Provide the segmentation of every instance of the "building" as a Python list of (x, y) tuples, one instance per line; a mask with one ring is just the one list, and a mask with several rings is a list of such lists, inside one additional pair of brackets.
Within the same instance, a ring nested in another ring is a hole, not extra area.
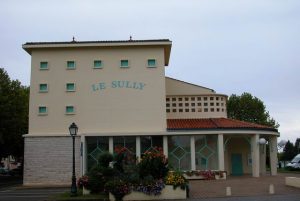
[(276, 170), (277, 138), (279, 134), (277, 130), (265, 126), (234, 120), (227, 118), (226, 107), (227, 95), (218, 94), (212, 89), (165, 77), (165, 68), (169, 63), (172, 42), (168, 40), (157, 40), (99, 41), (45, 42), (35, 42), (23, 44), (23, 49), (31, 55), (31, 79), (29, 125), (29, 133), (25, 135), (24, 185), (43, 184), (69, 184), (71, 180), (72, 155), (72, 143), (68, 128), (71, 123), (75, 122), (79, 128), (79, 133), (76, 139), (76, 166), (77, 176), (84, 174), (93, 164), (97, 163), (97, 156), (104, 151), (112, 152), (116, 146), (123, 146), (139, 158), (144, 151), (158, 147), (162, 147), (172, 166), (182, 170), (224, 170), (233, 175), (251, 174), (255, 177), (265, 173), (266, 150), (264, 145), (259, 144), (260, 138), (264, 138), (270, 143), (271, 173), (275, 176)]

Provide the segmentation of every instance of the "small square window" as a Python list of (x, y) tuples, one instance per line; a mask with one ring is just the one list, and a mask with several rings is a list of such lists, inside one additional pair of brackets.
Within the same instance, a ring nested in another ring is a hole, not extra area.
[(42, 84), (40, 84), (39, 87), (39, 92), (43, 93), (48, 92), (48, 85), (44, 83)]
[(102, 61), (100, 60), (94, 60), (94, 68), (97, 69), (102, 68)]
[(67, 69), (75, 69), (75, 61), (67, 61)]
[(189, 103), (185, 103), (185, 106), (189, 106)]
[(210, 100), (214, 100), (214, 97), (210, 97)]
[(206, 102), (204, 102), (204, 106), (208, 106), (208, 103)]
[(214, 108), (210, 108), (210, 111), (213, 112), (214, 112)]
[(217, 101), (216, 106), (219, 106), (219, 102), (218, 103)]
[(40, 116), (41, 115), (47, 115), (47, 107), (45, 106), (39, 106), (38, 111)]
[(174, 109), (173, 108), (172, 112), (176, 112), (178, 110)]
[(166, 112), (169, 113), (170, 113), (170, 109), (166, 109)]
[(176, 107), (176, 103), (172, 103), (172, 107)]
[(189, 98), (187, 97), (185, 97), (185, 101), (189, 101)]
[(189, 109), (185, 109), (185, 112), (189, 112)]
[(66, 106), (65, 113), (68, 114), (74, 114), (75, 112), (74, 106)]
[(154, 59), (148, 59), (148, 67), (152, 68), (156, 67), (156, 60)]
[(178, 98), (178, 101), (182, 101), (182, 98)]
[(208, 108), (204, 108), (204, 112), (208, 112)]
[(120, 67), (123, 68), (128, 68), (129, 66), (129, 61), (127, 60), (121, 60), (120, 63)]
[(201, 99), (201, 97), (197, 97), (197, 100), (200, 101)]
[(192, 112), (195, 112), (195, 109), (191, 109)]
[(183, 112), (183, 109), (179, 109), (179, 112)]
[(217, 112), (221, 111), (219, 110), (221, 109), (217, 108)]
[(172, 98), (172, 101), (176, 101), (176, 98)]
[(201, 106), (201, 103), (197, 103), (197, 106)]
[(207, 97), (204, 97), (204, 101), (207, 101)]
[(202, 108), (198, 108), (198, 112), (202, 112)]
[(180, 108), (181, 107), (183, 106), (183, 103), (180, 103), (178, 104)]
[(47, 70), (48, 68), (48, 62), (44, 61), (43, 61), (41, 62), (40, 63), (40, 70)]
[(166, 101), (170, 101), (170, 98), (166, 98)]
[(166, 107), (170, 107), (170, 103), (168, 103), (167, 102)]
[(66, 86), (66, 91), (71, 92), (75, 91), (75, 84), (73, 83), (67, 83)]
[(211, 101), (210, 106), (214, 106), (214, 103), (212, 102)]
[(195, 103), (191, 103), (191, 106), (195, 106)]
[(195, 101), (195, 97), (193, 97), (192, 96), (191, 101)]
[(217, 102), (219, 99), (219, 97), (216, 97)]

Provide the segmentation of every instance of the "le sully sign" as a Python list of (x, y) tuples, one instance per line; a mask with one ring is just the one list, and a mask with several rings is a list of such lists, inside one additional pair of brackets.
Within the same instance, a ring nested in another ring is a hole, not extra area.
[(126, 89), (143, 90), (145, 88), (146, 84), (142, 82), (133, 81), (119, 80), (114, 80), (109, 83), (105, 82), (100, 82), (96, 84), (92, 84), (92, 91), (99, 91), (111, 88), (112, 89), (122, 88)]

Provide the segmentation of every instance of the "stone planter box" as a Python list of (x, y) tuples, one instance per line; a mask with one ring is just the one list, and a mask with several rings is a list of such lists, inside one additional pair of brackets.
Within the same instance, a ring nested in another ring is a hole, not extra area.
[[(172, 185), (166, 185), (164, 189), (162, 191), (160, 195), (148, 195), (141, 192), (133, 191), (129, 194), (124, 197), (123, 200), (157, 200), (174, 199), (185, 199), (187, 198), (187, 194), (186, 190), (183, 190), (178, 187), (174, 190)], [(110, 193), (109, 194), (109, 199), (110, 201), (114, 201), (115, 200), (114, 196)]]
[(285, 184), (289, 186), (294, 186), (292, 187), (300, 188), (300, 177), (285, 177)]
[[(195, 174), (190, 176), (186, 174), (184, 174), (184, 177), (189, 180), (201, 180), (208, 179), (206, 178), (202, 175), (199, 175)], [(215, 174), (214, 177), (215, 178), (209, 178), (211, 179), (220, 180), (224, 180), (228, 177), (227, 176), (226, 172), (220, 172), (219, 174)]]

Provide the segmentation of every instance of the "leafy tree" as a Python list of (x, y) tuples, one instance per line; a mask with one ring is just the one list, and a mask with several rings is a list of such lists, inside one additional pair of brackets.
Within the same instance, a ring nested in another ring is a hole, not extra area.
[(295, 150), (296, 152), (296, 150), (294, 145), (288, 140), (283, 150), (282, 157), (281, 155), (281, 160), (285, 161), (289, 161), (293, 159), (296, 154)]
[(2, 68), (0, 68), (0, 159), (7, 156), (11, 155), (16, 158), (19, 158), (23, 156), (23, 148), (24, 144), (22, 135), (28, 133), (28, 119), (29, 97), (29, 87), (23, 86), (21, 84), (18, 80), (11, 80), (8, 75), (6, 71)]
[(272, 117), (271, 118), (268, 111), (266, 111), (266, 107), (262, 101), (256, 97), (253, 96), (249, 93), (244, 93), (240, 96), (233, 94), (229, 97), (227, 104), (228, 117), (234, 119), (250, 122), (268, 126), (278, 129), (279, 125)]

